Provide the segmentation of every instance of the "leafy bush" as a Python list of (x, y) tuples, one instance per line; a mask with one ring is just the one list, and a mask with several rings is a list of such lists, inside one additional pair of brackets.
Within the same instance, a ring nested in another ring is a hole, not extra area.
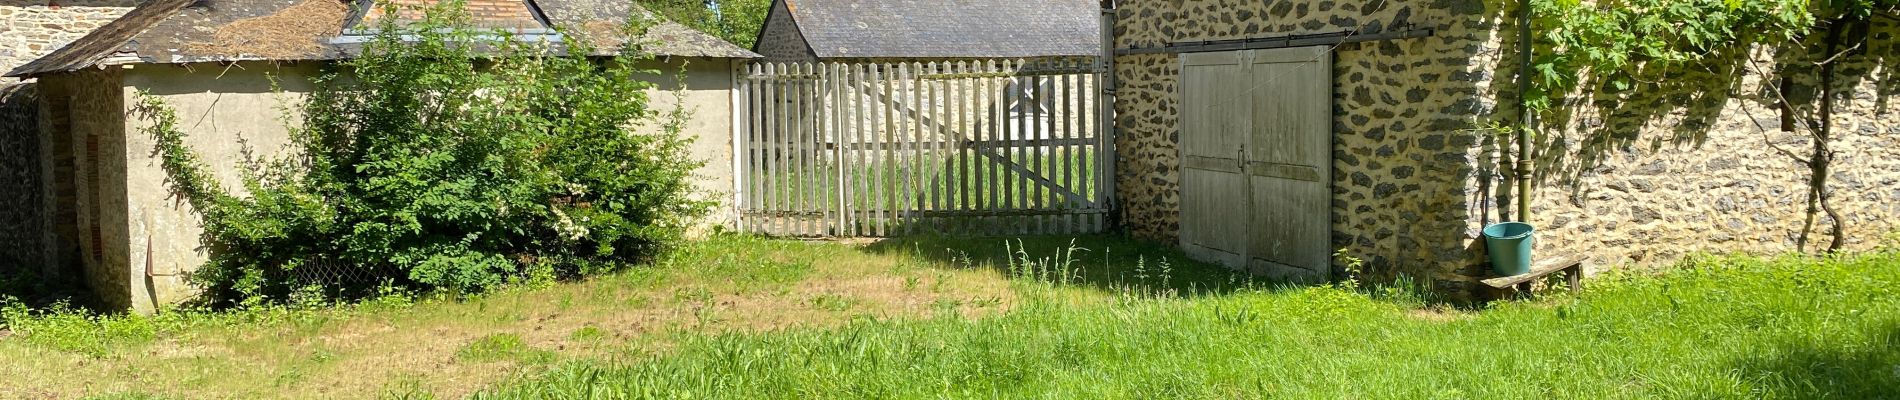
[[(646, 80), (658, 75), (635, 65), (646, 58), (631, 49), (606, 59), (589, 57), (588, 40), (569, 40), (557, 45), (471, 30), (458, 2), (427, 10), (422, 21), (400, 24), (387, 17), (357, 58), (339, 62), (315, 80), (318, 88), (293, 112), (303, 117), (290, 130), (291, 156), (252, 164), (243, 181), (248, 197), (228, 194), (184, 143), (173, 110), (154, 97), (143, 95), (136, 111), (145, 118), (173, 190), (200, 214), (211, 259), (192, 276), (214, 305), (278, 303), (316, 291), (328, 296), (362, 297), (387, 284), (409, 289), (476, 292), (527, 274), (581, 275), (640, 261), (678, 239), (687, 224), (708, 206), (691, 198), (690, 172), (701, 164), (687, 156), (679, 109), (664, 113), (649, 109)], [(367, 279), (323, 279), (312, 275), (371, 277)], [(635, 133), (647, 124), (657, 124), (657, 133)], [(643, 24), (637, 21), (626, 32), (634, 36)]]

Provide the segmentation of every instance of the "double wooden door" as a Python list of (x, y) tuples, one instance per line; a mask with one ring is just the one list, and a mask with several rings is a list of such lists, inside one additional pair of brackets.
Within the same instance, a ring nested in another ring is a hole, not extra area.
[(1192, 257), (1275, 278), (1303, 282), (1325, 281), (1330, 270), (1332, 125), (1332, 56), (1326, 47), (1299, 48), (1182, 54), (1181, 61), (1181, 148), (1182, 165), (1180, 241)]

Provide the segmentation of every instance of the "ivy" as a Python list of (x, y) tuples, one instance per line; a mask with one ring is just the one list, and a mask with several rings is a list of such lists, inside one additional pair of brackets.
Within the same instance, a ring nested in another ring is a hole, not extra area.
[(339, 62), (314, 80), (318, 88), (288, 114), (290, 147), (287, 156), (244, 167), (245, 196), (232, 196), (209, 172), (209, 165), (189, 149), (174, 112), (157, 97), (141, 94), (137, 109), (153, 139), (172, 190), (199, 212), (211, 260), (191, 276), (214, 305), (238, 305), (283, 302), (311, 291), (346, 298), (378, 293), (395, 286), (415, 291), (478, 292), (512, 280), (540, 277), (577, 276), (640, 262), (666, 249), (709, 205), (692, 197), (691, 172), (702, 164), (688, 156), (682, 112), (651, 110), (646, 94), (658, 72), (638, 67), (649, 58), (630, 49), (615, 57), (596, 59), (584, 38), (559, 45), (470, 29), (458, 2), (447, 2), (424, 13), (423, 21), (398, 25), (395, 18), (383, 18), (378, 33), (355, 58)]

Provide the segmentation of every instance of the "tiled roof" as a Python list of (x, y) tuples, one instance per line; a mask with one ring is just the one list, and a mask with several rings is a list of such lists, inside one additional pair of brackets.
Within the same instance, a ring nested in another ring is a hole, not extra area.
[(819, 58), (975, 58), (1095, 55), (1100, 51), (1099, 4), (1096, 0), (780, 0), (786, 2), (795, 22)]
[[(22, 76), (74, 70), (101, 65), (256, 60), (326, 60), (347, 57), (354, 48), (332, 42), (343, 32), (352, 8), (342, 0), (150, 0), (117, 19), (60, 49), (9, 72), (5, 76)], [(596, 43), (597, 54), (610, 54), (626, 41), (617, 28), (633, 11), (645, 12), (626, 0), (533, 0), (550, 23), (583, 33)], [(637, 39), (648, 44), (644, 49), (654, 55), (695, 57), (756, 58), (755, 54), (707, 34), (665, 20)], [(519, 0), (467, 0), (477, 25), (494, 28), (541, 26), (531, 6)], [(430, 0), (397, 0), (419, 4)]]

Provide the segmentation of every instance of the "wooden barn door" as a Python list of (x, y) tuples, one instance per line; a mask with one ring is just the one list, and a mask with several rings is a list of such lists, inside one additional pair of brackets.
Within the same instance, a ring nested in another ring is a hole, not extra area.
[(1184, 248), (1197, 257), (1276, 278), (1310, 282), (1325, 280), (1330, 269), (1331, 93), (1331, 57), (1324, 47), (1185, 54), (1182, 61), (1182, 146), (1183, 166), (1181, 239)]
[(1248, 258), (1249, 214), (1252, 208), (1245, 205), (1251, 192), (1243, 174), (1241, 161), (1253, 120), (1245, 117), (1252, 106), (1246, 85), (1235, 84), (1247, 78), (1242, 64), (1243, 52), (1184, 53), (1181, 78), (1182, 96), (1181, 135), (1182, 184), (1180, 240), (1183, 248), (1193, 257), (1234, 267), (1245, 265)]

